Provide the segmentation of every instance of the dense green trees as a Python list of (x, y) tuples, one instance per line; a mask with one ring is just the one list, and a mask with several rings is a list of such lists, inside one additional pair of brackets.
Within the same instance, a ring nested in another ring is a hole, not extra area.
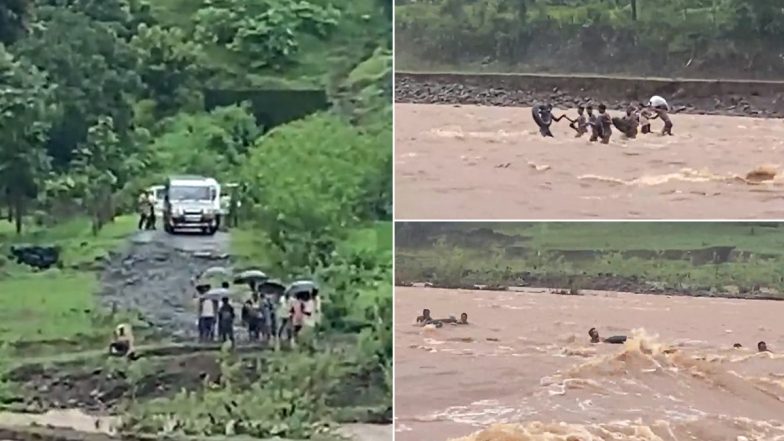
[[(299, 167), (300, 149), (310, 152), (315, 144), (327, 154), (347, 146), (362, 144), (375, 154), (391, 155), (389, 143), (376, 133), (390, 135), (391, 97), (391, 56), (376, 48), (389, 47), (391, 26), (386, 19), (388, 4), (374, 0), (349, 1), (209, 0), (188, 3), (172, 0), (153, 3), (143, 0), (14, 0), (0, 5), (0, 42), (6, 43), (1, 55), (0, 193), (7, 212), (16, 213), (21, 230), (25, 212), (36, 209), (49, 210), (56, 199), (60, 206), (67, 199), (77, 210), (92, 216), (97, 229), (114, 217), (114, 210), (132, 205), (132, 192), (158, 181), (168, 173), (205, 173), (232, 180), (260, 155), (261, 145), (275, 144), (277, 135), (266, 138), (246, 107), (240, 105), (206, 112), (203, 103), (203, 88), (251, 88), (269, 84), (330, 88), (335, 106), (330, 127), (310, 127), (308, 123), (296, 123), (283, 133), (305, 132), (291, 148), (291, 156), (276, 158), (275, 168)], [(359, 176), (382, 175), (389, 171), (386, 162), (373, 160)], [(325, 143), (317, 131), (335, 129), (347, 136), (337, 145)], [(373, 202), (380, 207), (392, 202), (389, 192), (377, 191), (375, 182), (368, 186), (383, 200)], [(365, 60), (373, 60), (366, 76), (353, 74)], [(365, 219), (385, 213), (366, 211), (360, 214)], [(258, 172), (270, 167), (256, 162)], [(354, 205), (374, 205), (364, 199)], [(272, 214), (268, 212), (252, 214), (265, 218)], [(338, 175), (323, 176), (341, 182)]]
[(15, 220), (17, 233), (21, 232), (23, 216), (28, 203), (35, 198), (50, 166), (50, 159), (44, 148), (54, 111), (51, 104), (52, 89), (44, 73), (23, 60), (17, 59), (0, 45), (0, 135), (4, 146), (0, 150), (0, 189), (5, 197), (9, 212), (8, 220)]
[(784, 64), (778, 55), (784, 34), (784, 11), (776, 0), (742, 1), (726, 0), (522, 0), (503, 2), (493, 0), (435, 0), (426, 2), (397, 2), (397, 46), (399, 65), (405, 69), (420, 69), (429, 67), (470, 66), (500, 69), (507, 68), (569, 72), (629, 73), (663, 75), (723, 75), (779, 78), (784, 71)]

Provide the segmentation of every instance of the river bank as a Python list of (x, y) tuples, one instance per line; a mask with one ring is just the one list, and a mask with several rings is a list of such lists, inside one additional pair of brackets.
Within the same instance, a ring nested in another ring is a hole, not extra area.
[(701, 79), (677, 79), (584, 75), (523, 74), (396, 72), (395, 81), (395, 102), (400, 103), (529, 107), (538, 102), (551, 102), (556, 108), (567, 109), (575, 108), (580, 104), (592, 103), (595, 107), (600, 103), (605, 103), (609, 109), (623, 111), (631, 104), (645, 102), (653, 95), (660, 95), (667, 98), (675, 113), (764, 117), (769, 118), (784, 118), (784, 82), (778, 81), (713, 80)]

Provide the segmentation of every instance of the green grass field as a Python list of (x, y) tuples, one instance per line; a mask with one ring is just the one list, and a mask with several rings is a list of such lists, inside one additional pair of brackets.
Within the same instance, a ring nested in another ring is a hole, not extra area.
[[(126, 237), (135, 230), (136, 216), (121, 216), (101, 230), (98, 235), (93, 237), (89, 221), (84, 218), (78, 218), (50, 227), (27, 225), (22, 235), (16, 236), (12, 224), (0, 222), (0, 252), (5, 262), (0, 271), (0, 341), (38, 341), (67, 340), (77, 338), (91, 338), (106, 331), (105, 327), (96, 325), (96, 304), (94, 295), (97, 289), (97, 281), (95, 272), (77, 270), (81, 264), (89, 263), (122, 245)], [(23, 243), (61, 246), (63, 268), (38, 272), (11, 261), (7, 257), (10, 245)]]
[(492, 229), (504, 234), (530, 237), (530, 241), (523, 242), (519, 244), (543, 250), (556, 249), (619, 251), (626, 250), (688, 250), (716, 246), (734, 246), (742, 250), (757, 253), (784, 254), (784, 228), (769, 228), (763, 224), (745, 225), (737, 223), (683, 222), (663, 222), (659, 223), (641, 222), (592, 222), (584, 223), (552, 222), (519, 224), (515, 223), (496, 224)]
[(137, 216), (132, 215), (127, 215), (116, 218), (114, 222), (107, 225), (95, 236), (92, 235), (90, 221), (86, 218), (76, 218), (51, 227), (39, 226), (32, 224), (26, 225), (21, 236), (16, 235), (12, 224), (0, 221), (0, 251), (5, 256), (10, 245), (17, 244), (36, 244), (60, 246), (62, 251), (61, 259), (65, 268), (73, 267), (94, 261), (98, 257), (103, 256), (120, 245), (128, 235), (136, 229)]
[[(784, 225), (778, 227), (774, 224), (645, 222), (592, 223), (508, 223), (455, 225), (450, 233), (433, 234), (428, 240), (437, 242), (434, 246), (398, 246), (396, 253), (396, 276), (398, 280), (450, 283), (510, 284), (519, 283), (525, 273), (543, 278), (598, 277), (606, 276), (641, 279), (677, 289), (726, 290), (758, 290), (763, 287), (784, 293)], [(508, 236), (491, 238), (469, 240), (480, 227)], [(734, 247), (729, 259), (722, 259), (712, 247)]]
[(95, 307), (94, 296), (97, 282), (92, 274), (80, 273), (63, 273), (57, 270), (45, 273), (16, 277), (0, 281), (0, 322), (0, 341), (33, 341), (65, 339), (79, 335), (89, 335), (93, 334), (92, 311)]

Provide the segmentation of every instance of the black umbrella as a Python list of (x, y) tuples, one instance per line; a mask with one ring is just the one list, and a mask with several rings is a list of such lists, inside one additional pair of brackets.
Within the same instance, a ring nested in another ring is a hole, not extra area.
[(313, 291), (318, 290), (318, 285), (314, 281), (308, 280), (300, 280), (294, 282), (287, 287), (286, 293), (296, 298), (308, 298), (312, 295)]
[(266, 280), (257, 286), (258, 292), (264, 294), (273, 294), (279, 296), (283, 294), (286, 290), (286, 286), (281, 282), (277, 280)]

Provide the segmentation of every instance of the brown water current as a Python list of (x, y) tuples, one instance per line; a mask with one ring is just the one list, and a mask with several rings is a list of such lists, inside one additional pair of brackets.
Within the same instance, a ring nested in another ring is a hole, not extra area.
[[(662, 123), (656, 119), (652, 124), (655, 134), (640, 135), (634, 140), (624, 139), (616, 129), (609, 144), (589, 143), (587, 135), (577, 139), (565, 119), (553, 125), (554, 138), (542, 138), (532, 120), (530, 108), (396, 104), (396, 217), (400, 219), (697, 219), (781, 219), (784, 214), (784, 120), (741, 117), (672, 114), (675, 136), (659, 136)], [(568, 115), (575, 118), (576, 110), (568, 110)], [(761, 168), (765, 173), (754, 175)]]
[[(560, 440), (567, 441), (617, 440), (662, 441), (698, 440), (703, 441), (763, 441), (784, 440), (784, 319), (784, 302), (633, 294), (595, 291), (577, 295), (559, 295), (545, 289), (525, 289), (518, 292), (471, 291), (397, 287), (395, 291), (396, 382), (395, 386), (396, 436), (397, 441), (435, 440), (488, 441)], [(420, 328), (413, 323), (423, 308), (430, 308), (435, 318), (468, 313), (470, 325)], [(591, 344), (587, 332), (595, 326), (603, 337), (629, 335), (626, 345)], [(756, 353), (756, 344), (764, 339), (772, 352)]]

